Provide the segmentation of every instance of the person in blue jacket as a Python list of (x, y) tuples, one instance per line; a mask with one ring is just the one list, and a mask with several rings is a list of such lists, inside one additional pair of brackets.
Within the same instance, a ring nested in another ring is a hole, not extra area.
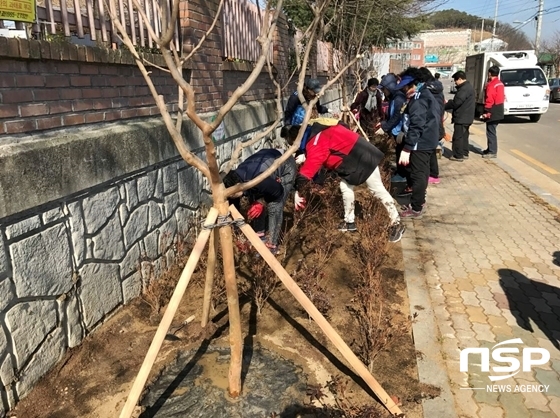
[[(299, 98), (297, 90), (289, 98), (284, 113), (284, 126), (293, 125), (301, 125), (304, 119), (305, 111)], [(302, 92), (305, 99), (308, 102), (314, 99), (321, 90), (321, 82), (317, 79), (308, 79), (305, 83)], [(330, 113), (330, 109), (325, 106), (321, 105), (318, 100), (315, 107), (312, 112), (312, 119), (317, 118), (319, 114)]]
[[(403, 125), (404, 113), (407, 103), (407, 99), (404, 93), (397, 88), (397, 78), (394, 74), (390, 73), (382, 78), (380, 85), (386, 98), (389, 98), (388, 114), (386, 120), (381, 122), (381, 127), (384, 132), (392, 137), (396, 142), (396, 162), (398, 163), (399, 158), (404, 145), (403, 142), (404, 134)], [(391, 179), (392, 182), (401, 183), (407, 181), (408, 171), (406, 167), (397, 164), (397, 170), (395, 174)]]
[[(250, 205), (247, 215), (258, 235), (262, 238), (273, 253), (278, 252), (278, 245), (283, 219), (283, 210), (287, 199), (294, 186), (297, 170), (294, 157), (290, 157), (276, 169), (274, 173), (252, 188), (235, 196), (230, 197), (230, 202), (239, 208), (241, 196), (245, 196), (249, 199)], [(282, 156), (282, 151), (275, 149), (262, 149), (252, 155), (240, 164), (235, 170), (231, 170), (223, 179), (224, 185), (230, 187), (236, 184), (250, 181), (268, 169), (276, 160)], [(267, 241), (266, 237), (267, 228), (269, 233)], [(265, 214), (268, 213), (268, 220)]]

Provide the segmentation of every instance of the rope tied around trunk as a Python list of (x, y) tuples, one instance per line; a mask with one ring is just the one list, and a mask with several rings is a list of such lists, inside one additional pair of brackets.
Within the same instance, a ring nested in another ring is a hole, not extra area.
[(230, 226), (232, 225), (238, 227), (245, 225), (245, 221), (243, 218), (235, 219), (230, 219), (231, 213), (226, 214), (228, 215), (219, 215), (215, 224), (204, 224), (205, 221), (201, 222), (203, 224), (201, 228), (205, 230), (212, 230), (212, 229), (226, 226)]

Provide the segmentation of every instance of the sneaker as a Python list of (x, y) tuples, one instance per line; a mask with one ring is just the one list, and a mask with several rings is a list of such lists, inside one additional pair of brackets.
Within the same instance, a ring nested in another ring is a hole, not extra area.
[(491, 153), (487, 153), (483, 155), (482, 154), (482, 158), (487, 159), (497, 158), (497, 154)]
[(486, 149), (482, 151), (482, 154), (485, 155), (490, 153), (489, 149)]
[(469, 156), (467, 155), (465, 156), (463, 156), (463, 160), (468, 160), (469, 158)]
[(394, 183), (403, 183), (407, 181), (407, 179), (406, 178), (401, 176), (397, 174), (395, 174), (395, 175), (391, 177), (391, 182)]
[(413, 208), (409, 205), (404, 211), (400, 213), (401, 218), (406, 220), (407, 219), (421, 219), (423, 215), (424, 209), (424, 208), (420, 211), (416, 211), (412, 209)]
[(405, 197), (412, 194), (412, 188), (408, 186), (402, 191), (402, 192), (397, 195), (399, 197)]
[(269, 250), (273, 255), (277, 255), (279, 253), (279, 249), (277, 245), (274, 245), (267, 242), (266, 245)]
[(428, 183), (431, 184), (440, 184), (440, 178), (438, 177), (434, 177), (430, 176), (428, 180)]
[(355, 223), (348, 223), (343, 221), (341, 224), (339, 224), (338, 230), (342, 232), (353, 232), (357, 231), (357, 229)]
[(450, 161), (461, 162), (463, 162), (463, 158), (457, 158), (453, 156), (449, 158)]
[(389, 236), (388, 238), (389, 242), (399, 242), (401, 239), (406, 228), (404, 225), (399, 222), (389, 227)]

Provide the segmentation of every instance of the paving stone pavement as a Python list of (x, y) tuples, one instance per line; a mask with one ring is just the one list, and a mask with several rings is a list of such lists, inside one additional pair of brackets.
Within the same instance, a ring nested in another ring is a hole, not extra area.
[[(471, 153), (470, 159), (462, 163), (454, 163), (445, 158), (440, 159), (441, 184), (429, 186), (426, 215), (412, 223), (422, 265), (420, 269), (427, 283), (440, 341), (441, 355), (445, 361), (458, 417), (490, 417), (517, 418), (560, 417), (560, 266), (555, 264), (560, 261), (560, 219), (558, 213), (535, 201), (533, 194), (492, 161), (483, 160), (479, 154)], [(486, 348), (489, 358), (487, 371), (482, 369), (486, 362), (481, 354), (468, 354), (468, 371), (460, 371), (460, 352), (467, 348)], [(543, 364), (530, 365), (530, 359), (538, 363), (543, 353), (531, 352), (532, 348), (547, 349), (551, 358)], [(513, 357), (513, 362), (497, 362), (500, 348), (502, 357)], [(490, 381), (490, 376), (506, 376), (516, 374), (503, 380)], [(497, 347), (498, 343), (521, 338)], [(524, 392), (529, 388), (537, 391)]]

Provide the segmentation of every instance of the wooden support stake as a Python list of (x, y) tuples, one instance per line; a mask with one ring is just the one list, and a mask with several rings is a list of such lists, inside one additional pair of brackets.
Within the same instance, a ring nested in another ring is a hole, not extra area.
[[(169, 302), (168, 306), (160, 323), (138, 374), (134, 382), (125, 404), (120, 414), (120, 418), (130, 418), (133, 412), (144, 387), (150, 372), (174, 317), (189, 282), (198, 262), (201, 254), (205, 247), (211, 233), (213, 229), (203, 229), (199, 235)], [(211, 207), (205, 222), (206, 225), (214, 225), (218, 215), (218, 210)]]
[(209, 320), (210, 310), (212, 299), (213, 286), (215, 274), (217, 255), (217, 242), (219, 238), (217, 229), (215, 229), (209, 240), (209, 248), (208, 252), (206, 276), (203, 303), (203, 307), (201, 325), (204, 328), (207, 324)]
[[(253, 230), (250, 225), (244, 224), (240, 228), (251, 243), (279, 278), (286, 287), (326, 335), (352, 367), (371, 389), (388, 410), (395, 416), (402, 416), (402, 412), (396, 404), (371, 374), (367, 368), (352, 351), (336, 331), (314, 305), (297, 284), (286, 271)], [(238, 210), (231, 204), (230, 209), (234, 219), (243, 219)]]
[(359, 122), (356, 118), (352, 111), (349, 111), (350, 114), (352, 118), (356, 124), (358, 128), (366, 140), (370, 141), (369, 138), (365, 132), (362, 128)]

